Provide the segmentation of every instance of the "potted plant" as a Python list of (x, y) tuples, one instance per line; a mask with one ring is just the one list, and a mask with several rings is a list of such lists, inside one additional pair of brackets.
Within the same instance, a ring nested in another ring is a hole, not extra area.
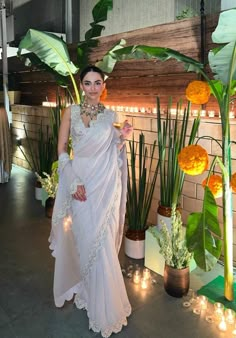
[[(42, 123), (41, 121), (40, 127), (38, 131), (38, 138), (35, 140), (29, 137), (28, 133), (24, 124), (24, 128), (26, 139), (25, 137), (25, 142), (21, 141), (21, 143), (17, 144), (21, 152), (28, 164), (32, 171), (35, 173), (37, 172), (40, 176), (45, 177), (44, 172), (50, 175), (51, 171), (52, 163), (56, 160), (53, 146), (53, 142), (51, 137), (49, 133), (49, 126), (46, 127), (46, 133), (44, 133)], [(35, 198), (40, 201), (42, 197), (42, 189), (40, 181), (36, 179), (35, 186)]]
[(134, 142), (134, 138), (129, 142), (130, 158), (128, 161), (128, 177), (127, 210), (126, 214), (127, 220), (127, 230), (125, 236), (125, 251), (126, 255), (132, 258), (139, 259), (143, 258), (144, 256), (145, 231), (148, 226), (147, 222), (157, 177), (158, 169), (158, 161), (154, 162), (154, 154), (156, 146), (156, 140), (151, 146), (150, 155), (148, 152), (148, 148), (145, 144), (145, 138), (143, 133), (140, 133), (139, 138), (139, 143)]
[(46, 217), (51, 218), (52, 216), (53, 208), (57, 191), (59, 178), (58, 175), (58, 161), (53, 162), (50, 176), (47, 172), (43, 172), (44, 177), (40, 176), (37, 172), (35, 173), (38, 180), (41, 184), (43, 189), (47, 192), (47, 197), (45, 205), (45, 213)]
[(176, 209), (176, 205), (172, 204), (171, 221), (171, 228), (169, 229), (163, 220), (161, 230), (157, 232), (151, 229), (153, 235), (157, 240), (158, 244), (160, 248), (160, 253), (164, 258), (165, 262), (164, 273), (164, 287), (167, 293), (175, 297), (181, 297), (187, 293), (189, 289), (189, 283), (190, 275), (189, 268), (190, 264), (193, 254), (189, 251), (187, 246), (185, 230), (182, 223), (181, 216), (180, 212)]
[(157, 98), (157, 128), (158, 132), (157, 136), (158, 140), (159, 167), (160, 179), (160, 196), (159, 205), (157, 209), (157, 226), (161, 228), (161, 220), (163, 220), (169, 228), (171, 225), (170, 219), (171, 213), (171, 209), (173, 204), (180, 206), (180, 197), (182, 192), (184, 180), (184, 172), (178, 167), (178, 154), (185, 145), (193, 144), (200, 124), (200, 117), (194, 118), (191, 130), (189, 138), (187, 135), (187, 129), (190, 123), (189, 119), (190, 109), (190, 104), (185, 108), (182, 115), (180, 117), (180, 113), (182, 110), (182, 105), (180, 101), (177, 107), (175, 116), (171, 117), (171, 99), (167, 108), (166, 116), (161, 116), (159, 98)]

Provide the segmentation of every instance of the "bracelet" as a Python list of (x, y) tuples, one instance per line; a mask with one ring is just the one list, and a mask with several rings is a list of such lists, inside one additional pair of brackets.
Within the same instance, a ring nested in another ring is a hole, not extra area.
[(62, 162), (66, 160), (70, 159), (69, 154), (65, 152), (61, 153), (58, 157), (58, 159), (61, 163)]

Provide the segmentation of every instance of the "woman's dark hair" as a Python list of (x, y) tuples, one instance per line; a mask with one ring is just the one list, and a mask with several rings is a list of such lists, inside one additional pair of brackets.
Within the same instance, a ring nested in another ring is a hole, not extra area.
[(102, 70), (99, 68), (93, 65), (89, 65), (87, 66), (83, 69), (82, 70), (80, 73), (80, 81), (82, 82), (84, 78), (87, 74), (87, 73), (91, 72), (95, 72), (100, 74), (104, 82), (105, 76)]

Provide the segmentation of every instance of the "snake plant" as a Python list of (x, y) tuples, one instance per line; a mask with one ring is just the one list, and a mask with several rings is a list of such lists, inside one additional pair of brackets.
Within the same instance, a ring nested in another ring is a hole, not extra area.
[(150, 210), (153, 195), (158, 171), (158, 161), (154, 160), (154, 156), (156, 145), (156, 140), (150, 147), (150, 155), (148, 152), (148, 148), (145, 144), (145, 137), (143, 133), (140, 133), (138, 143), (134, 141), (134, 137), (129, 143), (130, 157), (128, 161), (128, 183), (127, 206), (127, 219), (129, 230), (145, 230), (147, 226), (148, 215)]

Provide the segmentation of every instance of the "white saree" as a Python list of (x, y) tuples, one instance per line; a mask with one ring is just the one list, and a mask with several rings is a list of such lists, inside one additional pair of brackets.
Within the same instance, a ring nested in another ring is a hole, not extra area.
[[(109, 337), (113, 332), (117, 333), (121, 330), (123, 325), (127, 325), (127, 318), (131, 312), (131, 307), (128, 299), (120, 266), (118, 256), (123, 234), (126, 199), (127, 169), (125, 148), (120, 152), (117, 147), (119, 140), (119, 133), (113, 126), (115, 119), (115, 112), (106, 109), (97, 116), (97, 121), (90, 121), (90, 128), (85, 127), (80, 116), (80, 105), (71, 105), (71, 133), (74, 159), (70, 160), (68, 154), (63, 154), (59, 162), (59, 185), (52, 220), (52, 228), (49, 240), (55, 261), (54, 284), (54, 300), (57, 307), (63, 306), (65, 300), (71, 300), (76, 293), (75, 303), (78, 308), (87, 310), (89, 321), (89, 328), (96, 332), (101, 332), (102, 337)], [(85, 185), (87, 201), (83, 202), (73, 199), (72, 195), (76, 190), (78, 184)]]

